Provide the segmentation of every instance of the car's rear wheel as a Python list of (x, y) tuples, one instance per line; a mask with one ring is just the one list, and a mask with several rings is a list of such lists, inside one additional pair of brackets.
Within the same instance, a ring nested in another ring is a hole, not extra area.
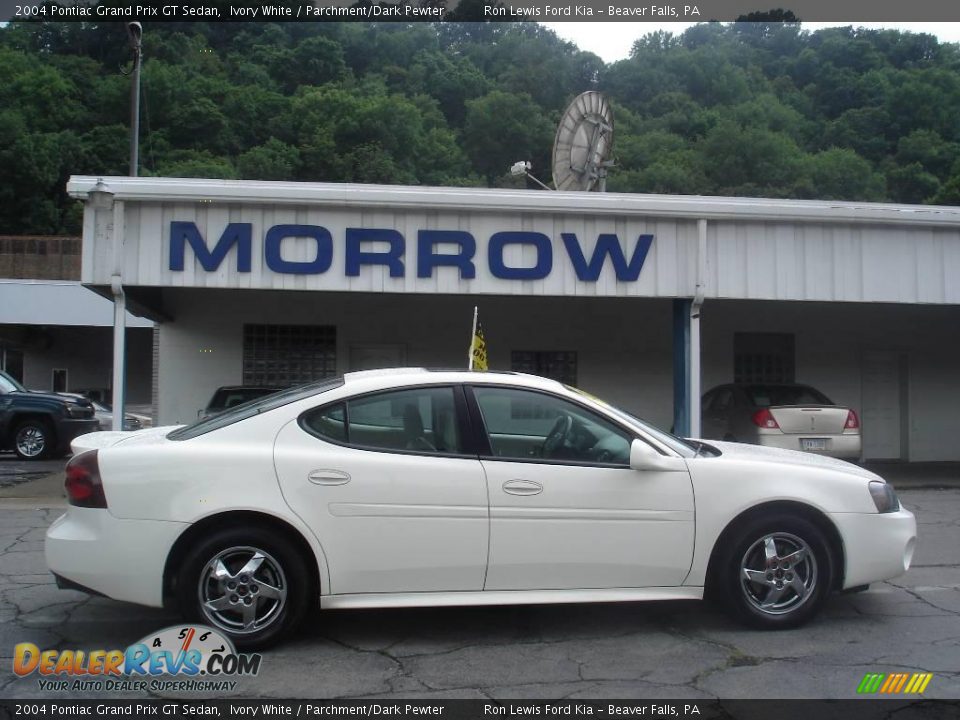
[(26, 460), (37, 460), (46, 458), (52, 454), (55, 442), (53, 433), (48, 422), (41, 419), (29, 419), (19, 423), (14, 432), (14, 449), (19, 458)]
[(789, 515), (780, 515), (772, 517), (757, 517), (748, 521), (733, 534), (734, 540), (721, 559), (720, 578), (722, 597), (734, 615), (748, 625), (763, 629), (783, 629), (795, 627), (807, 621), (821, 609), (833, 585), (834, 571), (832, 558), (825, 534), (817, 525), (805, 518)]
[(259, 527), (242, 529), (222, 529), (199, 543), (186, 557), (178, 575), (177, 594), (181, 612), (188, 618), (216, 628), (229, 636), (239, 648), (261, 648), (277, 642), (301, 621), (309, 603), (312, 576), (304, 559), (296, 547), (283, 536)]

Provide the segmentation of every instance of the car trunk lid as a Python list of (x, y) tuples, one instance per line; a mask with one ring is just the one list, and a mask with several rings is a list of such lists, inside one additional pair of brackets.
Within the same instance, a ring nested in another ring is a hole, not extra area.
[(769, 411), (776, 421), (782, 432), (790, 434), (819, 435), (833, 435), (842, 433), (849, 413), (849, 409), (833, 406), (802, 405), (804, 406), (782, 406), (770, 407)]
[(88, 450), (108, 448), (120, 444), (152, 444), (165, 441), (166, 435), (178, 426), (167, 426), (133, 431), (104, 431), (91, 433), (79, 436), (72, 441), (71, 448), (74, 455)]

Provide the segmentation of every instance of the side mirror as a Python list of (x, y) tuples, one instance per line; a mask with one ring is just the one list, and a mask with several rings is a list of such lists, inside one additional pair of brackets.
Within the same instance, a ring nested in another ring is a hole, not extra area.
[(649, 444), (639, 439), (634, 439), (631, 444), (630, 459), (630, 467), (635, 470), (644, 471), (652, 471), (671, 472), (686, 471), (686, 464), (682, 458), (667, 456), (661, 454)]

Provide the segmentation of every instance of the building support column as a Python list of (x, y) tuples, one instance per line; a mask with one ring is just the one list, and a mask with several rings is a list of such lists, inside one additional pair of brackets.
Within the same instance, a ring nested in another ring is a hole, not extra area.
[(114, 304), (113, 350), (112, 397), (112, 431), (122, 431), (125, 415), (126, 340), (126, 301), (122, 280), (123, 258), (123, 236), (125, 232), (124, 202), (114, 202), (112, 231), (113, 259), (114, 270), (111, 276), (111, 288)]
[(691, 434), (690, 399), (691, 388), (690, 377), (690, 364), (691, 342), (690, 323), (692, 300), (685, 298), (673, 299), (673, 402), (674, 410), (673, 433), (684, 438)]
[(114, 302), (113, 351), (112, 396), (112, 430), (117, 431), (123, 430), (123, 422), (125, 415), (125, 374), (126, 366), (125, 359), (126, 311), (125, 296), (119, 275), (113, 275), (111, 285)]
[(701, 420), (701, 358), (700, 317), (706, 281), (707, 221), (700, 218), (698, 225), (696, 288), (694, 299), (678, 298), (673, 301), (673, 322), (674, 434), (683, 437), (700, 437), (702, 433)]

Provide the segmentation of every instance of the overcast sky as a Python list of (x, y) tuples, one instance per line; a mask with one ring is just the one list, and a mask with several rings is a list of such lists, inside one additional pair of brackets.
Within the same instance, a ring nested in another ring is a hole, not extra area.
[[(560, 37), (574, 42), (580, 49), (594, 53), (608, 63), (627, 58), (634, 40), (646, 34), (661, 29), (679, 34), (693, 23), (621, 22), (559, 22), (551, 23), (541, 23), (554, 30)], [(923, 32), (935, 35), (943, 42), (960, 42), (960, 23), (860, 23), (852, 21), (848, 23), (813, 23), (803, 22), (800, 27), (811, 30), (834, 26), (851, 25), (857, 27), (880, 28), (885, 27), (919, 33)]]

